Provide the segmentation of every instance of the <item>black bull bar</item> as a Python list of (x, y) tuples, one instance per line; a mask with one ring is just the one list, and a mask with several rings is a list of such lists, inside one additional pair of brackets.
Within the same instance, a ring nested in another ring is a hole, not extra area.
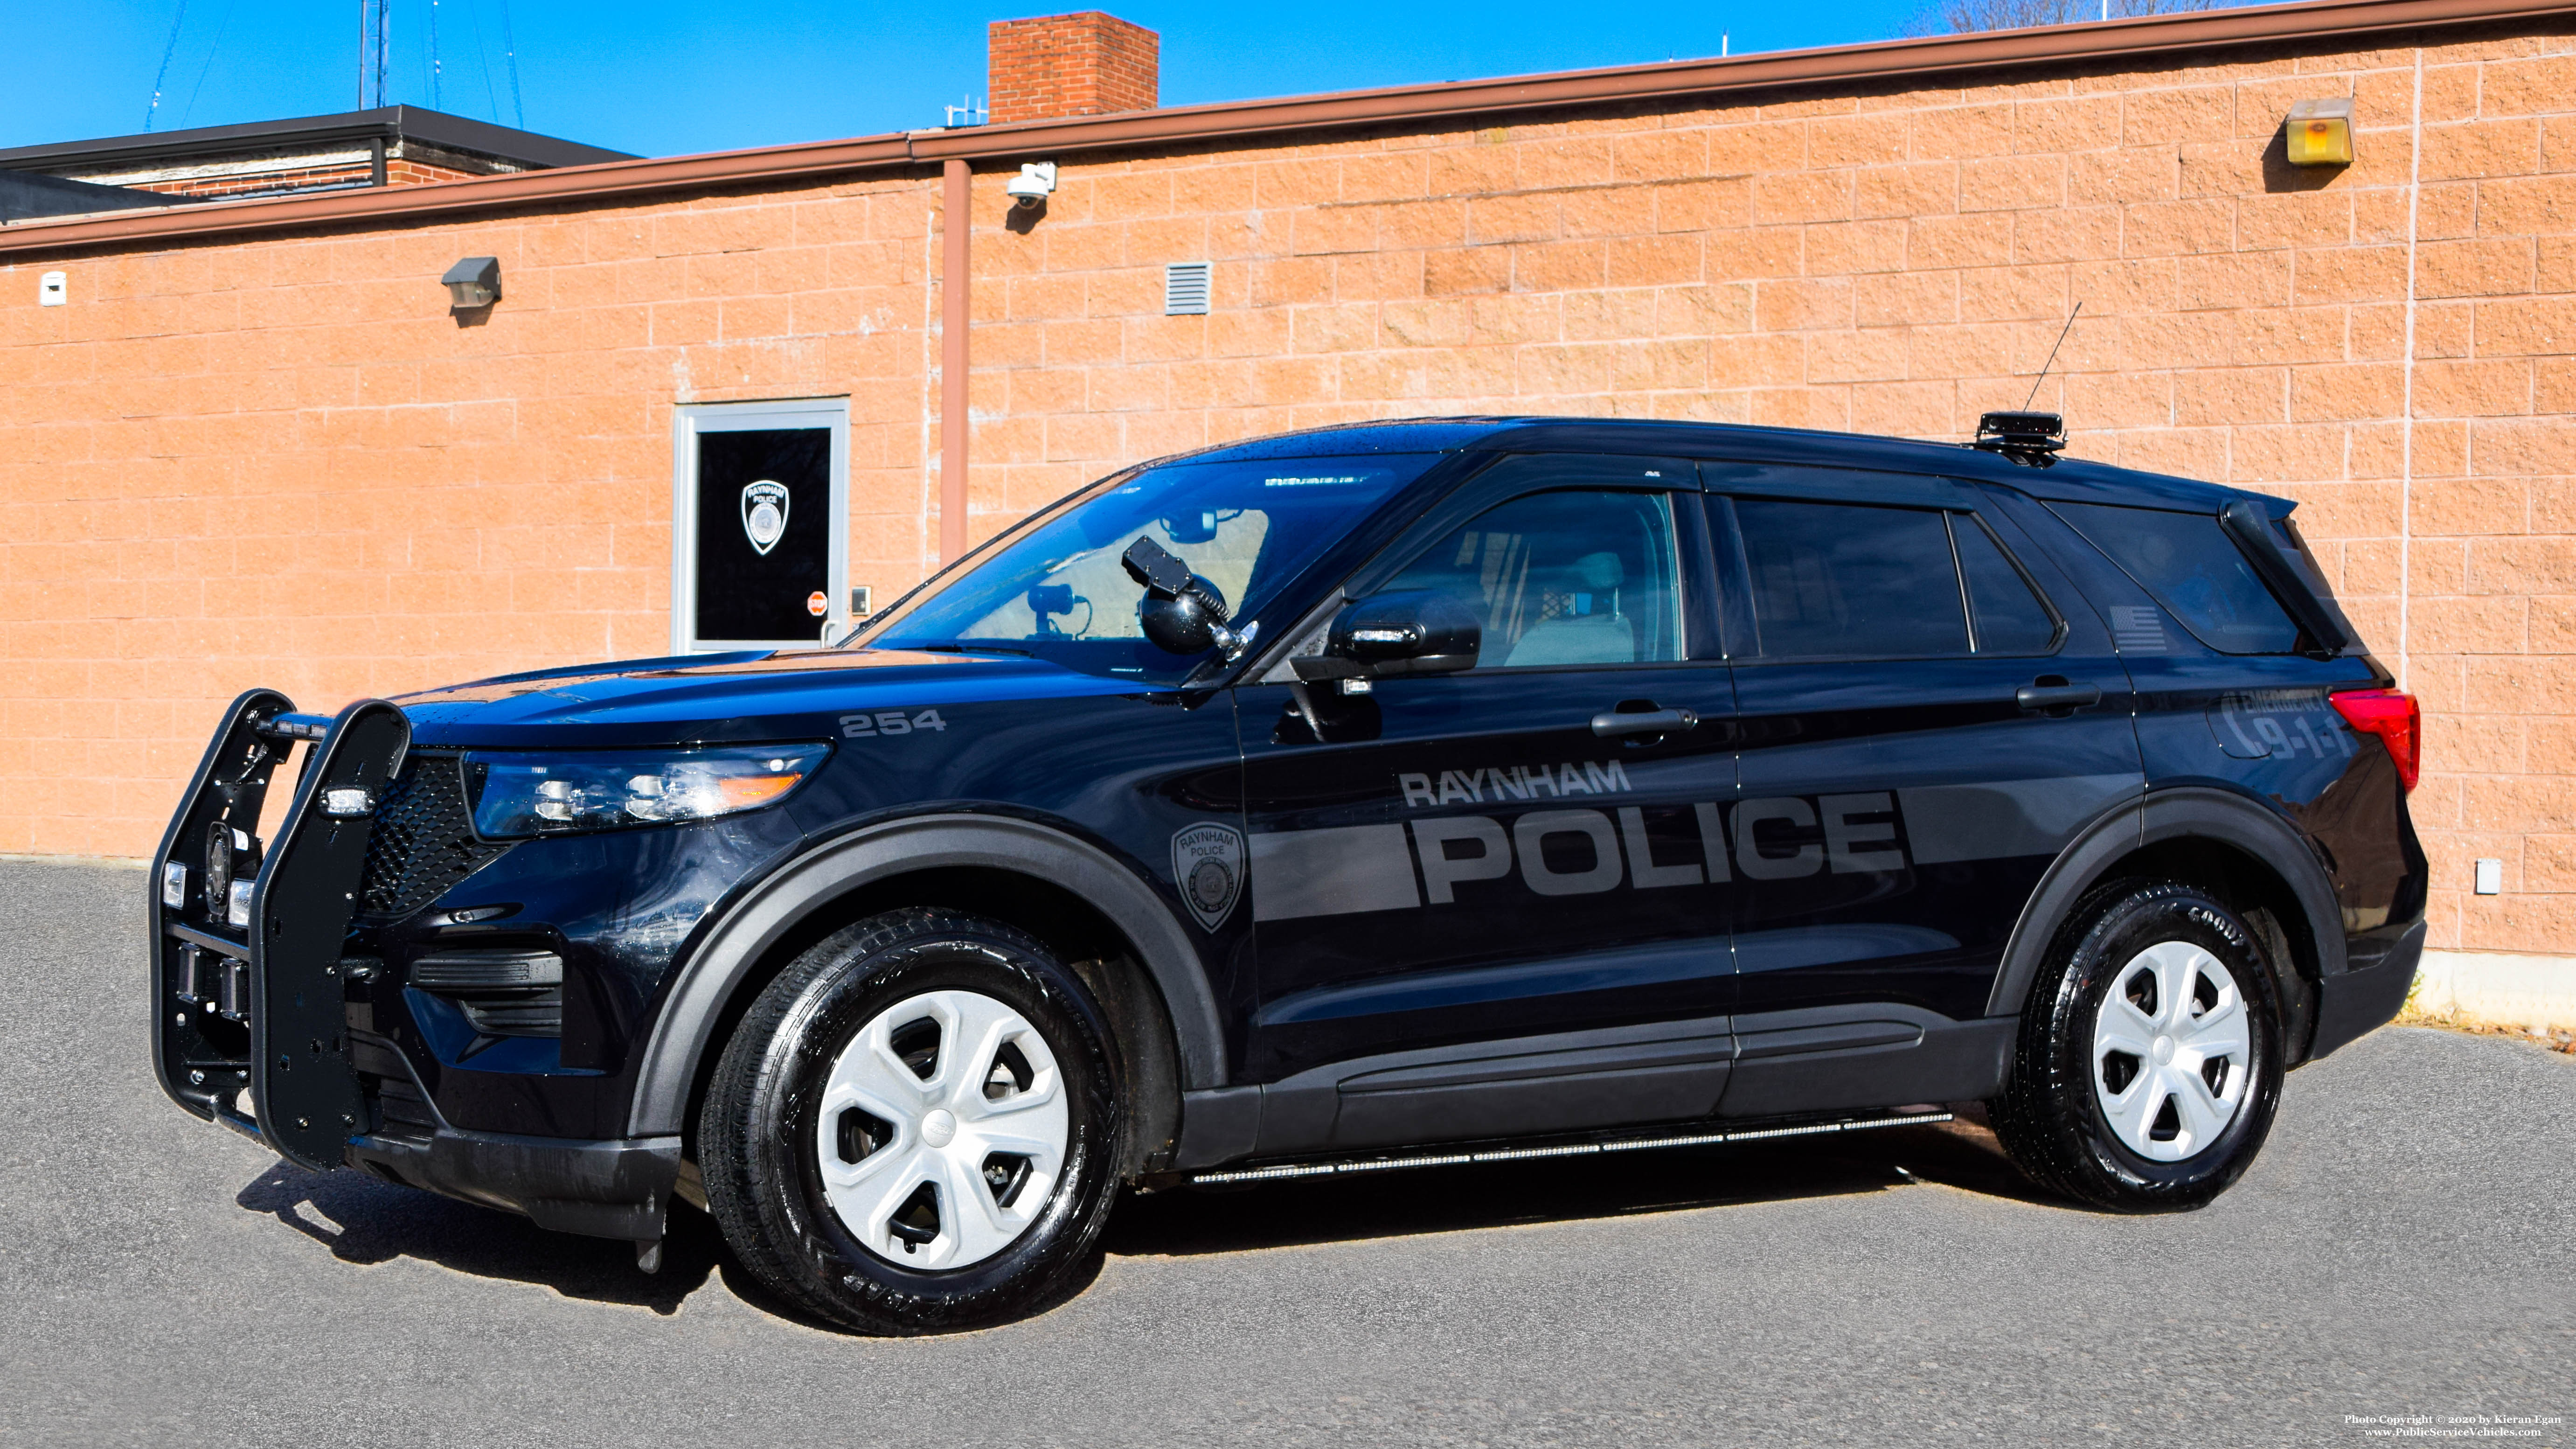
[[(350, 1140), (366, 1129), (364, 1101), (350, 1058), (341, 957), (361, 886), (375, 803), (400, 770), (410, 744), (410, 722), (396, 706), (381, 700), (360, 700), (333, 717), (299, 714), (282, 693), (254, 688), (231, 703), (153, 860), (149, 896), (155, 1074), (167, 1094), (188, 1112), (244, 1131), (299, 1166), (321, 1171), (340, 1167)], [(256, 833), (273, 776), (300, 743), (307, 747), (292, 797), (272, 842)]]

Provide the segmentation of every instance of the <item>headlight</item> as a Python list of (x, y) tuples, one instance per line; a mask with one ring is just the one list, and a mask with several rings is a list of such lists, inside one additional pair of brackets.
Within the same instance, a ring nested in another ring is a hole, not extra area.
[(758, 808), (781, 801), (829, 756), (829, 745), (813, 744), (730, 746), (665, 751), (546, 754), (490, 751), (466, 755), (465, 766), (477, 834), (490, 839), (608, 829), (709, 818)]

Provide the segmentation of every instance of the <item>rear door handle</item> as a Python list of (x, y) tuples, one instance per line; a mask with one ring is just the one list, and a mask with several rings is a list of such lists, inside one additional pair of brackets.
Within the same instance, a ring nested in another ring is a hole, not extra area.
[(1689, 709), (1661, 709), (1641, 712), (1604, 712), (1591, 717), (1591, 730), (1596, 736), (1613, 737), (1629, 734), (1664, 733), (1694, 728), (1699, 722), (1698, 716)]
[(2022, 710), (2060, 709), (2091, 706), (2100, 703), (2102, 693), (2097, 685), (2056, 682), (2021, 686), (2016, 693), (2016, 703)]

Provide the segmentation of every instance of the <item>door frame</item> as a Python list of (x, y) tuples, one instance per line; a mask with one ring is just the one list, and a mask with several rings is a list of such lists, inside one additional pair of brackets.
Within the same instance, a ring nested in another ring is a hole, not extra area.
[[(849, 396), (841, 395), (800, 399), (676, 404), (673, 413), (673, 497), (671, 541), (670, 650), (675, 655), (754, 649), (816, 648), (849, 627)], [(783, 427), (828, 427), (830, 434), (828, 477), (827, 610), (814, 638), (772, 641), (701, 641), (694, 636), (696, 546), (702, 525), (696, 510), (698, 475), (697, 437), (704, 433), (764, 430)]]

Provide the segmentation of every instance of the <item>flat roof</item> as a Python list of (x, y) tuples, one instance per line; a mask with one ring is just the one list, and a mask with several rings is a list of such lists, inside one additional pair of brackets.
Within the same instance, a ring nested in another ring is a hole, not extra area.
[(7, 148), (0, 148), (0, 170), (36, 171), (132, 164), (251, 151), (357, 142), (414, 140), (445, 148), (546, 168), (589, 165), (639, 159), (633, 155), (418, 107), (398, 105), (354, 112)]
[(1966, 81), (2049, 65), (2170, 62), (2201, 53), (2268, 44), (2322, 45), (2382, 42), (2427, 29), (2576, 15), (2576, 0), (2308, 0), (2298, 3), (1514, 77), (1474, 80), (885, 135), (670, 158), (620, 161), (430, 184), (275, 199), (209, 202), (111, 217), (20, 223), (0, 229), (0, 255), (443, 217), (525, 205), (622, 200), (669, 192), (764, 183), (811, 184), (834, 177), (909, 170), (951, 159), (1004, 163), (1101, 151), (1177, 147), (1375, 126), (1468, 125), (1529, 113), (1617, 103), (1704, 101), (1840, 85)]

